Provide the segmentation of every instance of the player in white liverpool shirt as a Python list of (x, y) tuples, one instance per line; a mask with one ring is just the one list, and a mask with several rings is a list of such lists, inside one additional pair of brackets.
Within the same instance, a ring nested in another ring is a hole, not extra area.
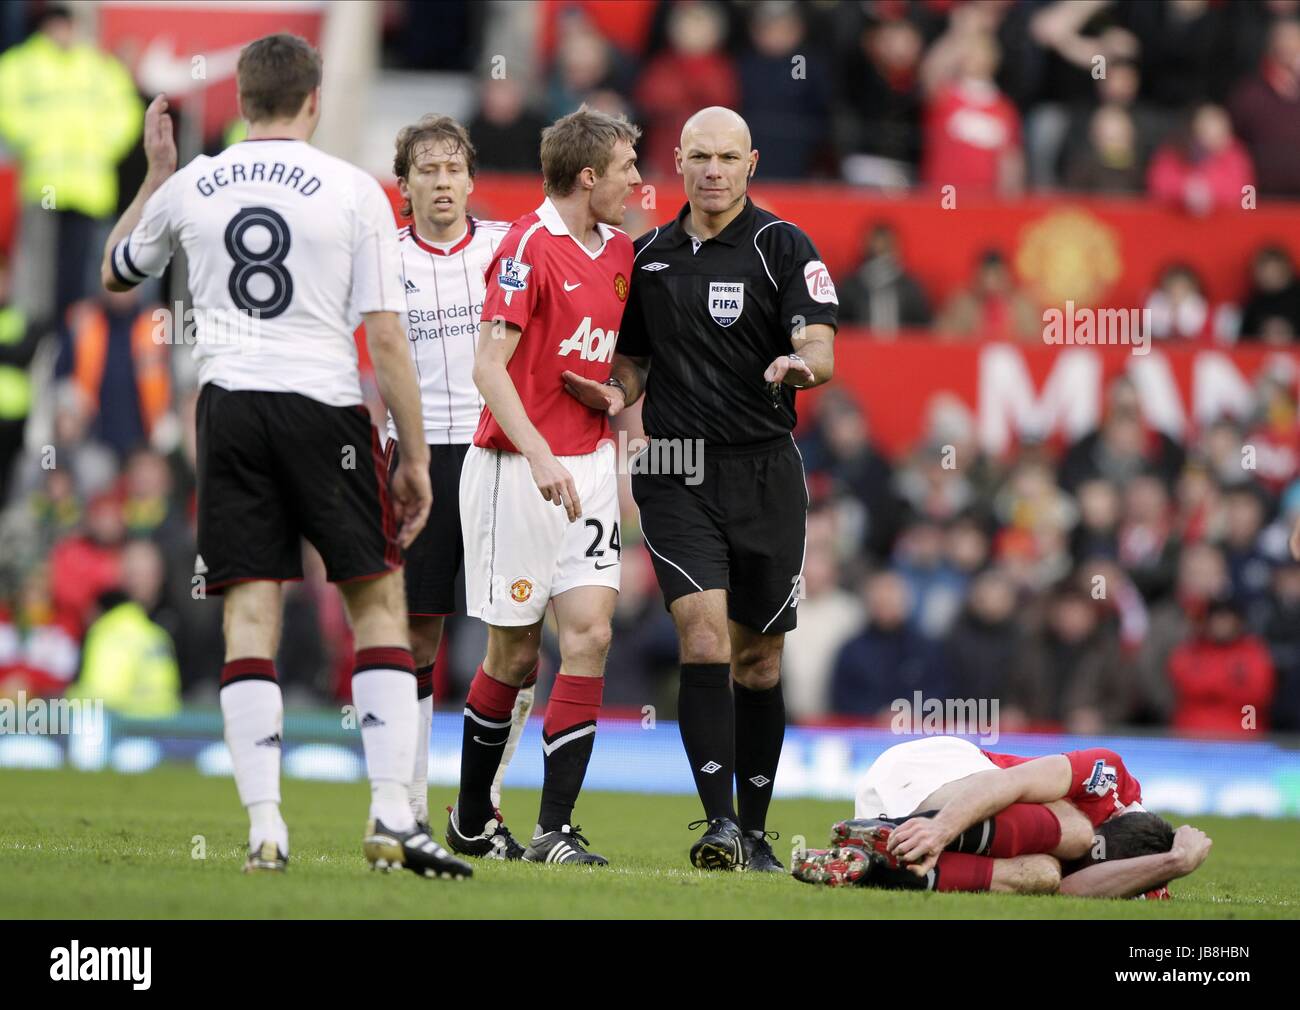
[[(476, 219), (466, 214), (475, 172), (475, 149), (463, 126), (448, 116), (429, 115), (398, 132), (393, 168), (403, 202), (399, 212), (413, 222), (399, 231), (408, 338), (421, 389), (424, 441), (428, 444), (433, 501), (428, 524), (406, 552), (406, 597), (422, 720), (409, 799), (417, 820), (428, 825), (428, 753), (432, 708), (432, 675), (446, 616), (455, 611), (456, 583), (464, 555), (459, 508), (458, 488), (463, 461), (480, 419), (482, 401), (472, 376), (485, 290), (484, 274), (510, 224)], [(475, 825), (461, 841), (477, 855), (519, 859), (524, 850), (496, 818), (485, 825)], [(493, 790), (493, 803), (499, 805), (501, 780), (532, 706), (536, 670), (516, 701), (510, 733)], [(396, 426), (390, 416), (388, 451), (392, 467), (402, 455)]]
[[(402, 865), (424, 876), (469, 876), (471, 868), (439, 847), (416, 823), (407, 802), (419, 722), (414, 667), (403, 609), (400, 552), (421, 530), (429, 509), (428, 460), (421, 433), (417, 384), (398, 315), (406, 309), (390, 207), (376, 179), (308, 145), (320, 117), (321, 57), (302, 39), (281, 33), (256, 40), (242, 51), (237, 70), (240, 111), (249, 124), (249, 140), (176, 170), (176, 151), (165, 97), (154, 99), (145, 118), (148, 177), (108, 239), (102, 269), (105, 287), (120, 291), (163, 273), (177, 247), (185, 249), (196, 319), (201, 388), (198, 406), (198, 570), (212, 592), (223, 593), (226, 648), (220, 700), (238, 793), (250, 816), (248, 871), (285, 869), (289, 838), (280, 810), (279, 778), (283, 704), (273, 665), (281, 628), (282, 582), (302, 578), (301, 538), (314, 544), (347, 604), (357, 648), (352, 685), (372, 792), (364, 852), (376, 869)], [(362, 403), (353, 330), (363, 320), (381, 392), (400, 432), (415, 447), (392, 475), (392, 502), (377, 433)]]

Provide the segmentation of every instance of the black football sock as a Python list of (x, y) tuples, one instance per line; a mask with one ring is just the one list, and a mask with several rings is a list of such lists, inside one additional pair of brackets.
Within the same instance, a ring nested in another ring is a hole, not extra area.
[(543, 725), (544, 781), (538, 823), (543, 834), (572, 824), (572, 813), (591, 757), (605, 680), (599, 677), (582, 677), (559, 673), (549, 697)]
[(479, 836), (495, 814), (490, 792), (511, 727), (514, 701), (519, 689), (496, 680), (488, 675), (480, 665), (471, 684), (464, 711), (460, 788), (457, 803), (457, 820), (461, 833), (467, 837)]
[(764, 830), (785, 733), (786, 717), (781, 682), (766, 690), (753, 690), (733, 682), (735, 721), (735, 771), (739, 825), (745, 831)]
[(680, 732), (706, 817), (736, 819), (733, 803), (732, 787), (735, 763), (735, 711), (730, 689), (730, 666), (725, 663), (682, 663), (678, 712)]
[(990, 818), (975, 823), (963, 831), (945, 847), (945, 851), (977, 855), (987, 855), (991, 847), (995, 831), (994, 819)]
[[(945, 846), (945, 851), (973, 855), (989, 855), (996, 832), (996, 823), (992, 817), (977, 822), (959, 834)], [(938, 814), (936, 810), (915, 813), (904, 818), (898, 819), (896, 823), (900, 825), (911, 819), (920, 817), (933, 818)]]

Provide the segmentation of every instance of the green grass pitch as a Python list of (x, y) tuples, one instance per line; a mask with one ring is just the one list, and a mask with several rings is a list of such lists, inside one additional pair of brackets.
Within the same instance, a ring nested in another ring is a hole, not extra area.
[[(427, 881), (405, 873), (370, 873), (359, 850), (368, 793), (367, 785), (286, 781), (283, 808), (291, 833), (291, 868), (283, 877), (239, 873), (247, 826), (230, 778), (205, 778), (190, 769), (164, 768), (145, 775), (6, 770), (0, 774), (0, 918), (310, 918), (314, 917), (663, 918), (1300, 918), (1300, 863), (1294, 859), (1297, 822), (1194, 817), (1216, 842), (1211, 858), (1194, 877), (1175, 883), (1173, 902), (1105, 901), (1049, 897), (932, 894), (813, 888), (778, 875), (704, 873), (691, 868), (685, 855), (694, 835), (685, 829), (698, 812), (694, 797), (601, 793), (583, 794), (575, 818), (612, 865), (606, 870), (477, 862), (475, 878), (461, 882)], [(792, 838), (802, 833), (810, 847), (824, 846), (830, 824), (850, 811), (845, 803), (778, 799), (769, 825), (782, 834), (775, 851), (787, 862)], [(503, 806), (518, 834), (531, 830), (536, 792), (508, 790)], [(431, 802), (439, 813), (455, 792), (449, 787), (432, 787)], [(207, 858), (193, 857), (202, 835)]]

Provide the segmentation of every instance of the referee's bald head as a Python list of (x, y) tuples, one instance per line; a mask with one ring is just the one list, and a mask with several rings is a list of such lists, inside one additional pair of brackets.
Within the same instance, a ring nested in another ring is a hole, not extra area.
[(676, 154), (678, 171), (683, 176), (687, 198), (695, 212), (710, 215), (725, 214), (743, 203), (750, 180), (757, 166), (758, 152), (752, 149), (750, 129), (744, 119), (732, 109), (713, 105), (696, 112), (684, 124)]
[(698, 135), (713, 138), (723, 134), (733, 134), (736, 141), (747, 153), (751, 147), (751, 133), (745, 120), (733, 110), (722, 106), (712, 106), (700, 110), (687, 119), (683, 126), (680, 141), (681, 150), (685, 151), (688, 147), (688, 139), (694, 139)]

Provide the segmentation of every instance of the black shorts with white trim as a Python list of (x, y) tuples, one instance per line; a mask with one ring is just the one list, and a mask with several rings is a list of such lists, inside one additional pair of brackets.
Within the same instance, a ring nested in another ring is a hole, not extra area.
[(641, 472), (632, 466), (631, 488), (641, 515), (641, 526), (667, 606), (684, 595), (714, 589), (727, 589), (729, 618), (763, 634), (785, 633), (796, 627), (805, 547), (808, 498), (801, 458), (791, 436), (747, 446), (705, 446), (698, 482), (690, 475)]
[(256, 580), (289, 581), (302, 578), (302, 539), (309, 541), (322, 556), (329, 581), (340, 582), (374, 577), (401, 567), (396, 524), (388, 493), (387, 474), (376, 431), (364, 406), (332, 406), (292, 392), (231, 391), (208, 382), (201, 390), (197, 407), (198, 486), (198, 557), (195, 574), (205, 576), (207, 591), (217, 593), (232, 583)]

